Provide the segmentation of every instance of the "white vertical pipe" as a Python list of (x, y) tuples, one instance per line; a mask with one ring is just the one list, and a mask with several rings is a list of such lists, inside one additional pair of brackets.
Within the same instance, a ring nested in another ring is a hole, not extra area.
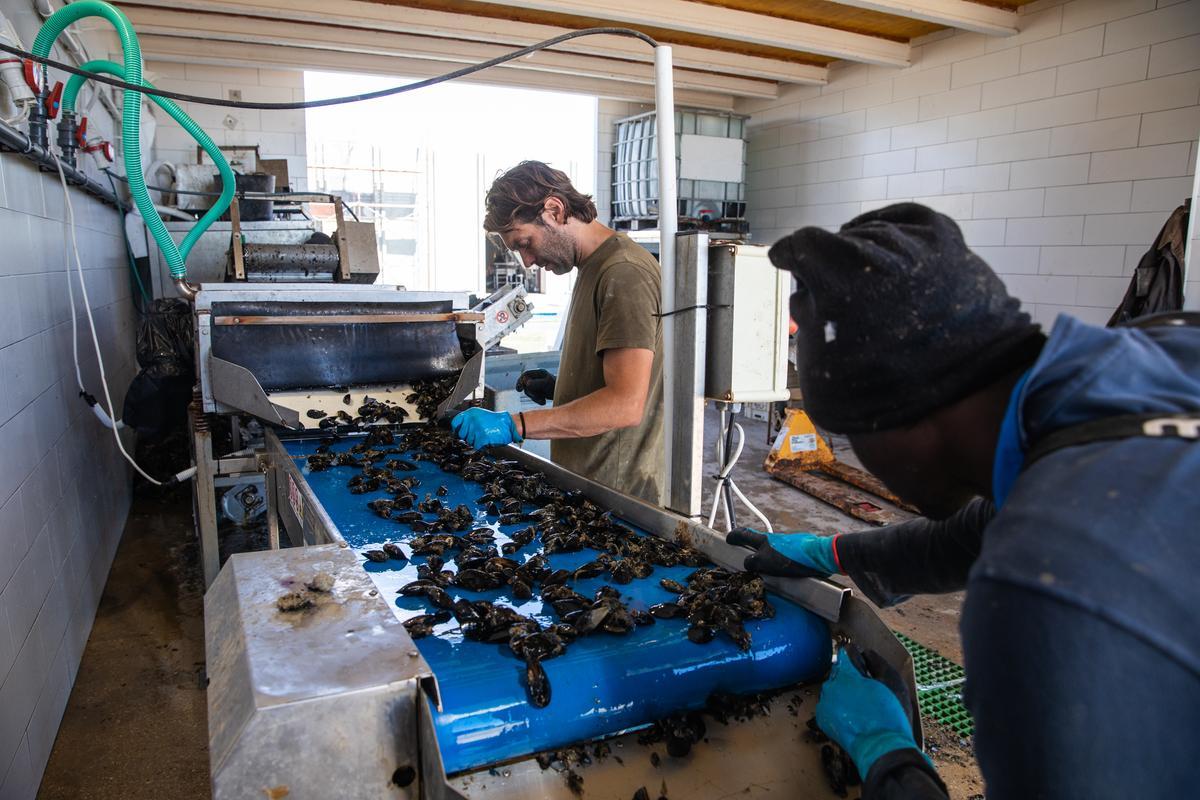
[(1185, 293), (1185, 306), (1187, 305), (1186, 298), (1188, 287), (1187, 283), (1189, 279), (1194, 279), (1195, 274), (1192, 269), (1195, 262), (1196, 237), (1197, 233), (1196, 218), (1200, 211), (1200, 139), (1198, 139), (1196, 150), (1196, 162), (1193, 166), (1194, 174), (1188, 225), (1185, 242), (1185, 256), (1183, 274), (1183, 286)]
[[(664, 313), (675, 310), (676, 280), (675, 240), (678, 227), (678, 187), (677, 182), (672, 63), (672, 50), (670, 46), (660, 45), (655, 48), (655, 90), (657, 125), (657, 155), (659, 198), (659, 218), (661, 281), (661, 308)], [(664, 463), (663, 481), (664, 493), (669, 492), (673, 482), (674, 460), (672, 437), (675, 421), (675, 405), (678, 398), (676, 371), (675, 316), (661, 317), (663, 328), (663, 349)], [(666, 498), (667, 505), (671, 505), (671, 498)]]

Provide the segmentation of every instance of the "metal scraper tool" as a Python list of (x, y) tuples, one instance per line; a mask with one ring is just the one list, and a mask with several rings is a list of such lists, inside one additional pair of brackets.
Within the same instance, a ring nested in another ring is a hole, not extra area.
[(467, 360), (451, 393), (438, 406), (433, 417), (434, 421), (442, 421), (452, 416), (454, 411), (478, 386), (482, 370), (484, 354), (481, 349)]

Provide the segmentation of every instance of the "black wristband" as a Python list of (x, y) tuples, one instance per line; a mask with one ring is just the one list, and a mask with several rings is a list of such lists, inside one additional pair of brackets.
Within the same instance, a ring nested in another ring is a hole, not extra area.
[(521, 424), (521, 436), (523, 440), (526, 438), (526, 423), (523, 411), (519, 411), (518, 414)]

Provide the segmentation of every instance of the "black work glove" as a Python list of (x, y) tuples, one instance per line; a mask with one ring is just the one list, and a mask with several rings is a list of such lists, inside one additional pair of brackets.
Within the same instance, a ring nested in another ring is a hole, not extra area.
[(745, 559), (744, 565), (745, 569), (763, 574), (782, 577), (826, 577), (839, 571), (833, 546), (833, 537), (825, 537), (803, 532), (783, 533), (766, 533), (739, 526), (726, 535), (726, 543), (750, 548), (757, 551)]
[(545, 405), (546, 401), (553, 398), (556, 381), (555, 376), (544, 369), (535, 369), (523, 372), (519, 377), (515, 387), (517, 391), (523, 391), (527, 397), (539, 405)]

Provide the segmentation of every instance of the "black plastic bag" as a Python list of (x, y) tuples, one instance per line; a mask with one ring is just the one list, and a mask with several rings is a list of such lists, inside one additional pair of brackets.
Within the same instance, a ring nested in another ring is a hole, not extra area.
[(159, 299), (152, 302), (149, 312), (140, 323), (137, 335), (137, 359), (141, 369), (132, 381), (126, 394), (123, 411), (123, 420), (126, 425), (135, 429), (140, 436), (159, 437), (184, 426), (195, 383), (194, 337), (190, 304), (181, 299)]

